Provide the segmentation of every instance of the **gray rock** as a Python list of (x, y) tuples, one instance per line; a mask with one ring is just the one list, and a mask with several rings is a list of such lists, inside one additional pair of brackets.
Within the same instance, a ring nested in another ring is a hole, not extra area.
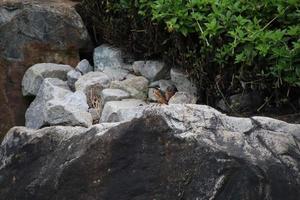
[(16, 127), (10, 130), (4, 139), (0, 147), (0, 174), (4, 177), (0, 189), (0, 195), (2, 199), (43, 199), (47, 197), (55, 199), (86, 199), (90, 197), (98, 199), (136, 199), (145, 200), (151, 197), (158, 199), (177, 199), (181, 198), (205, 200), (210, 199), (237, 199), (241, 200), (272, 199), (277, 200), (282, 199), (297, 200), (300, 194), (299, 188), (300, 182), (299, 160), (300, 154), (298, 145), (300, 138), (300, 125), (295, 125), (264, 117), (243, 118), (229, 117), (207, 106), (197, 105), (170, 105), (166, 106), (144, 106), (142, 114), (138, 117), (125, 122), (111, 123), (102, 123), (87, 129), (79, 127), (49, 127), (38, 130)]
[(95, 71), (102, 71), (106, 68), (120, 68), (124, 65), (122, 57), (122, 53), (121, 50), (118, 49), (110, 46), (106, 44), (104, 44), (100, 46), (96, 48), (95, 47), (94, 53), (93, 60), (94, 58)]
[(101, 113), (99, 112), (102, 111), (94, 108), (90, 108), (88, 111), (91, 115), (93, 120), (93, 124), (95, 124), (99, 123)]
[(149, 88), (148, 93), (148, 101), (152, 102), (156, 102), (157, 100), (155, 95), (154, 94), (155, 89), (153, 88)]
[(133, 68), (134, 72), (138, 75), (141, 75), (145, 77), (151, 81), (159, 80), (160, 79), (169, 78), (170, 74), (169, 67), (164, 64), (163, 62), (157, 61), (145, 61), (147, 62), (141, 61), (137, 61), (133, 63)]
[(86, 74), (82, 76), (81, 76), (75, 84), (76, 91), (81, 91), (88, 95), (90, 90), (94, 88), (98, 89), (97, 90), (97, 94), (100, 94), (101, 92), (104, 88), (108, 88), (110, 85), (110, 79), (105, 73), (101, 72), (90, 72)]
[(115, 80), (121, 81), (126, 79), (126, 78), (129, 73), (130, 72), (124, 69), (118, 68), (106, 68), (103, 70), (103, 74), (104, 72), (110, 79), (110, 80), (114, 81)]
[(102, 89), (101, 96), (102, 102), (105, 103), (109, 101), (116, 101), (128, 98), (130, 97), (130, 94), (127, 92), (123, 90), (119, 89), (104, 89), (103, 91)]
[(26, 127), (37, 129), (47, 125), (62, 125), (79, 126), (83, 126), (88, 127), (92, 125), (92, 118), (88, 111), (87, 99), (84, 93), (79, 91), (72, 93), (69, 89), (66, 83), (58, 79), (50, 78), (46, 78), (43, 82), (37, 96), (30, 106), (27, 110), (25, 115), (26, 123)]
[(77, 70), (83, 74), (83, 75), (88, 73), (89, 72), (93, 71), (93, 67), (91, 66), (88, 60), (84, 59), (85, 60), (81, 60), (76, 67)]
[(22, 83), (22, 92), (24, 96), (26, 96), (33, 95), (33, 96), (37, 95), (39, 89), (42, 83), (45, 78), (57, 78), (63, 80), (67, 80), (67, 73), (73, 69), (72, 67), (68, 65), (64, 65), (49, 63), (42, 63), (34, 65), (27, 70), (23, 78)]
[(169, 103), (170, 104), (196, 104), (197, 100), (197, 97), (185, 92), (176, 92), (175, 95), (170, 98)]
[(197, 96), (197, 88), (193, 82), (189, 80), (189, 78), (188, 74), (181, 70), (176, 68), (172, 68), (170, 73), (171, 75), (171, 79), (174, 83), (176, 87), (179, 92), (186, 92), (192, 95)]
[(158, 87), (162, 92), (166, 92), (169, 87), (173, 87), (176, 85), (170, 80), (158, 80), (160, 81), (156, 81), (149, 84), (149, 87)]
[(138, 76), (127, 79), (123, 81), (112, 81), (111, 84), (111, 88), (116, 89), (120, 89), (124, 90), (129, 93), (131, 97), (138, 99), (146, 100), (148, 92), (148, 87), (149, 81), (145, 78), (142, 76)]
[(100, 120), (100, 122), (116, 122), (120, 121), (129, 120), (139, 116), (140, 112), (137, 112), (134, 108), (140, 107), (145, 105), (147, 104), (143, 101), (138, 99), (125, 99), (121, 101), (110, 101), (105, 104)]
[(74, 91), (75, 89), (75, 82), (83, 75), (78, 71), (76, 70), (72, 70), (68, 72), (67, 75), (67, 81), (68, 85), (70, 88), (70, 89)]

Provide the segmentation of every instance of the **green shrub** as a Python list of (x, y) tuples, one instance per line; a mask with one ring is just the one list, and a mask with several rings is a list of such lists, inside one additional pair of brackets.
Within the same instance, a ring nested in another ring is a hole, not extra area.
[[(173, 62), (181, 60), (180, 64), (189, 69), (194, 77), (203, 77), (205, 83), (201, 83), (204, 87), (216, 90), (215, 85), (216, 79), (226, 79), (227, 83), (220, 89), (231, 87), (234, 81), (238, 83), (240, 88), (251, 88), (257, 90), (276, 88), (300, 87), (300, 0), (151, 0), (115, 0), (111, 1), (93, 0), (85, 0), (85, 5), (90, 5), (89, 9), (97, 11), (93, 7), (91, 2), (98, 4), (98, 10), (105, 10), (106, 15), (112, 18), (127, 19), (129, 29), (137, 28), (132, 26), (138, 24), (140, 29), (145, 29), (144, 40), (147, 44), (147, 37), (151, 31), (143, 21), (151, 20), (152, 24), (163, 27), (165, 36), (170, 37), (158, 41), (161, 48), (161, 54), (172, 55)], [(124, 30), (125, 34), (130, 34), (129, 30)], [(103, 14), (102, 18), (107, 17)]]

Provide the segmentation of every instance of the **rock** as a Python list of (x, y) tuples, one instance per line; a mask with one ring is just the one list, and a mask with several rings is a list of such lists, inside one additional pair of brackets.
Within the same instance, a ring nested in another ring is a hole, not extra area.
[(133, 63), (133, 68), (134, 72), (138, 75), (141, 75), (145, 77), (151, 81), (153, 81), (165, 78), (169, 78), (170, 74), (169, 69), (163, 62), (157, 61), (145, 61), (147, 62), (141, 61), (137, 61)]
[(137, 76), (130, 78), (123, 81), (112, 81), (111, 84), (111, 88), (116, 89), (121, 89), (127, 91), (131, 96), (132, 97), (137, 99), (146, 100), (148, 91), (148, 87), (149, 81), (145, 78), (142, 76)]
[(139, 112), (135, 111), (135, 109), (134, 108), (146, 105), (147, 104), (143, 101), (138, 99), (125, 99), (121, 101), (110, 101), (105, 104), (100, 120), (100, 122), (112, 122), (128, 120), (132, 119), (138, 116)]
[(121, 50), (118, 49), (110, 46), (106, 44), (104, 44), (100, 46), (96, 48), (95, 47), (93, 59), (94, 58), (95, 71), (102, 71), (106, 68), (120, 68), (124, 65), (122, 57), (122, 53)]
[(26, 123), (26, 127), (36, 129), (49, 125), (60, 125), (79, 126), (83, 126), (88, 127), (92, 125), (92, 118), (88, 111), (87, 99), (84, 93), (79, 91), (72, 93), (69, 89), (66, 83), (58, 79), (46, 78), (43, 83), (34, 101), (32, 102), (25, 115)]
[(82, 91), (87, 95), (89, 94), (89, 90), (93, 89), (91, 88), (96, 88), (97, 90), (97, 94), (100, 94), (101, 92), (104, 88), (108, 88), (110, 85), (110, 79), (105, 73), (101, 72), (90, 72), (86, 74), (82, 76), (81, 76), (75, 84), (76, 91)]
[(194, 96), (188, 93), (184, 92), (176, 92), (175, 95), (170, 98), (169, 103), (170, 104), (196, 104), (197, 100), (197, 97)]
[(84, 59), (85, 60), (81, 60), (76, 67), (77, 70), (83, 74), (83, 75), (88, 73), (89, 72), (93, 71), (93, 67), (91, 66), (88, 60)]
[(149, 88), (148, 93), (148, 101), (152, 102), (156, 102), (157, 100), (156, 96), (154, 94), (155, 89), (153, 88)]
[(227, 101), (227, 105), (223, 99), (221, 100), (217, 103), (217, 107), (221, 109), (222, 111), (227, 112), (254, 112), (264, 103), (263, 99), (261, 95), (255, 92), (248, 92), (250, 93), (237, 94), (230, 96), (228, 100)]
[(101, 97), (102, 101), (104, 104), (109, 101), (116, 101), (124, 99), (128, 99), (130, 97), (129, 93), (126, 92), (126, 91), (119, 89), (103, 89), (101, 93)]
[(68, 72), (67, 75), (67, 83), (70, 88), (70, 89), (74, 91), (75, 89), (75, 82), (83, 75), (78, 71), (76, 70), (72, 70)]
[(10, 130), (0, 147), (0, 173), (3, 178), (0, 189), (0, 197), (5, 200), (20, 199), (125, 199), (137, 199), (141, 200), (156, 199), (208, 199), (227, 200), (231, 199), (246, 200), (266, 199), (279, 200), (284, 199), (297, 200), (300, 194), (299, 186), (300, 182), (298, 141), (300, 140), (300, 125), (287, 124), (281, 121), (263, 117), (243, 118), (229, 117), (207, 106), (197, 105), (167, 105), (146, 108), (140, 117), (125, 122), (111, 123), (101, 123), (90, 128), (74, 127), (49, 127), (38, 130), (16, 127)]
[(24, 73), (31, 66), (37, 63), (62, 63), (74, 66), (79, 62), (79, 51), (82, 53), (91, 51), (92, 44), (81, 18), (74, 8), (75, 3), (69, 0), (60, 1), (56, 0), (52, 1), (16, 0), (1, 0), (0, 3), (0, 111), (0, 141), (1, 139), (1, 134), (5, 134), (13, 125), (24, 125), (24, 114), (28, 106), (28, 99), (22, 97), (22, 89), (21, 84)]
[(72, 67), (68, 65), (62, 65), (50, 63), (39, 63), (41, 64), (36, 64), (29, 68), (26, 72), (23, 78), (22, 83), (22, 92), (24, 96), (36, 96), (40, 87), (42, 83), (45, 78), (57, 78), (66, 81), (67, 79), (67, 73), (72, 70)]
[(91, 108), (88, 110), (91, 115), (93, 120), (93, 124), (95, 124), (99, 123), (100, 117), (100, 110), (93, 108)]
[(126, 79), (126, 78), (129, 73), (127, 70), (119, 68), (118, 69), (112, 68), (106, 68), (103, 70), (103, 74), (104, 72), (110, 79), (110, 80), (114, 81), (115, 80), (121, 81)]
[(176, 68), (172, 68), (170, 73), (171, 75), (171, 79), (174, 83), (176, 87), (179, 92), (185, 92), (195, 96), (197, 96), (197, 88), (189, 79), (189, 78), (188, 74), (181, 70)]
[(149, 87), (158, 87), (162, 92), (166, 92), (168, 87), (173, 87), (176, 85), (170, 80), (158, 80), (160, 81), (156, 81), (149, 84)]

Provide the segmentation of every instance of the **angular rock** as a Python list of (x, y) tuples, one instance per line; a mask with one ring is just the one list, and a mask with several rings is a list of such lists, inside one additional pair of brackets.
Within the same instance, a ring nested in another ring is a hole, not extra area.
[(85, 60), (81, 60), (76, 67), (77, 70), (83, 74), (83, 75), (88, 73), (89, 72), (93, 71), (93, 67), (91, 66), (88, 60), (84, 59)]
[(86, 74), (82, 76), (81, 76), (75, 84), (76, 91), (81, 91), (85, 93), (87, 95), (89, 94), (89, 90), (93, 89), (94, 87), (97, 91), (96, 90), (97, 94), (100, 94), (104, 88), (108, 88), (110, 85), (110, 79), (105, 73), (101, 72), (90, 72)]
[(197, 96), (197, 88), (194, 83), (190, 80), (188, 74), (186, 73), (182, 70), (176, 68), (172, 68), (170, 72), (171, 76), (171, 80), (173, 81), (176, 87), (179, 92), (186, 92), (192, 95)]
[(170, 98), (169, 103), (170, 104), (196, 104), (197, 100), (197, 97), (185, 92), (176, 92), (175, 95)]
[(117, 68), (106, 68), (103, 70), (103, 74), (104, 73), (111, 79), (109, 80), (115, 81), (113, 80), (121, 81), (126, 79), (126, 78), (129, 73), (130, 72), (124, 69), (119, 68), (115, 69)]
[(24, 115), (29, 103), (27, 99), (22, 97), (22, 88), (21, 84), (24, 73), (31, 66), (37, 63), (62, 63), (74, 66), (79, 62), (79, 52), (89, 52), (92, 46), (90, 38), (81, 18), (74, 8), (75, 2), (68, 0), (60, 1), (56, 0), (52, 1), (16, 0), (0, 0), (0, 111), (1, 109), (0, 118), (1, 123), (0, 130), (0, 139), (2, 134), (4, 134), (14, 125), (24, 125)]
[(102, 101), (104, 104), (109, 101), (116, 101), (128, 98), (130, 97), (129, 93), (123, 90), (119, 89), (103, 89), (101, 93), (101, 97)]
[(8, 200), (47, 199), (51, 200), (60, 199), (120, 199), (124, 200), (135, 199), (145, 200), (152, 199), (197, 199), (205, 200), (209, 199), (224, 200), (234, 199), (243, 200), (253, 200), (266, 199), (279, 200), (283, 199), (297, 200), (300, 194), (299, 186), (300, 182), (299, 161), (299, 155), (300, 125), (287, 124), (281, 121), (263, 117), (243, 118), (229, 117), (207, 106), (197, 105), (170, 105), (168, 106), (150, 106), (136, 119), (119, 123), (102, 123), (88, 129), (77, 127), (50, 127), (39, 130), (34, 130), (21, 127), (16, 127), (10, 130), (0, 147), (0, 170), (1, 180), (0, 195), (2, 199)]
[(88, 111), (87, 99), (84, 93), (79, 91), (72, 93), (69, 89), (66, 83), (58, 79), (46, 78), (43, 83), (35, 99), (27, 110), (25, 115), (26, 123), (26, 127), (36, 129), (49, 125), (56, 125), (83, 126), (88, 127), (92, 125), (92, 118)]
[(133, 119), (133, 118), (138, 117), (140, 113), (135, 110), (135, 108), (143, 106), (147, 104), (143, 101), (138, 99), (125, 99), (121, 101), (110, 101), (106, 103), (103, 109), (102, 114), (100, 120), (100, 122), (116, 122)]
[(74, 91), (75, 89), (75, 82), (83, 75), (78, 71), (76, 70), (72, 70), (68, 72), (67, 75), (67, 81), (68, 85), (70, 88), (70, 89)]
[(111, 84), (111, 88), (116, 89), (120, 89), (124, 90), (129, 93), (131, 97), (144, 100), (147, 98), (148, 88), (149, 81), (145, 78), (142, 76), (134, 76), (130, 78), (122, 81), (112, 81)]
[(159, 80), (160, 79), (169, 78), (170, 74), (169, 67), (164, 64), (163, 62), (157, 61), (145, 61), (147, 62), (141, 61), (137, 61), (133, 63), (133, 68), (134, 72), (138, 75), (141, 75), (145, 77), (151, 81)]
[(51, 63), (39, 63), (41, 64), (36, 64), (29, 68), (26, 72), (23, 78), (22, 83), (22, 92), (24, 96), (36, 96), (40, 87), (42, 83), (45, 78), (57, 78), (66, 81), (67, 79), (67, 73), (72, 70), (72, 67), (68, 65), (63, 65)]
[(95, 71), (102, 71), (106, 68), (121, 68), (123, 64), (124, 65), (122, 57), (122, 53), (121, 50), (118, 49), (110, 46), (106, 44), (104, 44), (100, 46), (96, 48), (95, 47), (93, 58), (94, 59)]

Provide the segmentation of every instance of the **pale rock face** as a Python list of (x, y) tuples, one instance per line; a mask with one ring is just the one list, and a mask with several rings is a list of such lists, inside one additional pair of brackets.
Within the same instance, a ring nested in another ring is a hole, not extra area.
[(135, 117), (139, 116), (135, 109), (139, 107), (145, 106), (147, 104), (143, 101), (138, 99), (125, 99), (121, 101), (110, 101), (105, 104), (103, 110), (100, 120), (101, 123), (106, 122), (115, 122), (127, 120), (132, 119)]
[(88, 60), (84, 59), (80, 61), (76, 67), (76, 71), (77, 69), (82, 75), (83, 73), (83, 75), (88, 73), (89, 72), (93, 71), (93, 68), (90, 64)]
[(119, 89), (108, 89), (110, 88), (102, 90), (101, 95), (102, 102), (105, 104), (106, 102), (111, 101), (116, 101), (128, 98), (130, 97), (130, 94), (127, 92), (123, 90)]
[(71, 92), (66, 83), (58, 79), (46, 78), (43, 83), (35, 99), (27, 110), (25, 115), (26, 121), (26, 127), (37, 129), (47, 125), (60, 125), (81, 126), (88, 127), (92, 125), (92, 118), (88, 111), (87, 99), (84, 93), (79, 91), (75, 92), (76, 93)]
[(104, 44), (100, 46), (96, 48), (95, 47), (93, 59), (94, 58), (95, 71), (102, 71), (106, 68), (121, 68), (123, 64), (124, 65), (122, 57), (122, 53), (121, 50), (118, 49), (105, 44)]
[(158, 61), (145, 61), (147, 62), (141, 61), (137, 61), (133, 63), (133, 68), (134, 72), (138, 75), (141, 75), (145, 77), (149, 80), (151, 81), (155, 81), (164, 78), (168, 78), (170, 74), (169, 67), (162, 62)]
[(170, 73), (171, 75), (171, 79), (174, 83), (176, 87), (179, 92), (185, 92), (195, 96), (197, 96), (197, 88), (193, 83), (188, 77), (188, 74), (181, 70), (176, 68), (172, 68)]
[(40, 87), (42, 83), (45, 78), (57, 78), (63, 80), (67, 80), (67, 73), (73, 69), (71, 66), (67, 65), (63, 65), (51, 63), (39, 63), (41, 64), (36, 64), (29, 68), (26, 72), (23, 78), (22, 83), (22, 91), (24, 96), (36, 96)]
[(169, 103), (170, 104), (196, 104), (197, 100), (197, 97), (185, 92), (176, 92), (175, 95), (170, 98)]
[(147, 98), (148, 90), (148, 86), (149, 82), (145, 77), (141, 76), (134, 76), (131, 78), (127, 79), (123, 81), (112, 81), (111, 84), (111, 88), (116, 89), (120, 89), (124, 90), (129, 93), (132, 98), (134, 98), (144, 100)]
[(103, 70), (103, 74), (104, 72), (110, 79), (112, 81), (116, 80), (119, 81), (125, 80), (127, 76), (130, 73), (127, 70), (119, 68), (106, 68)]
[(75, 89), (75, 82), (83, 75), (78, 71), (76, 70), (72, 70), (68, 72), (67, 75), (67, 81), (68, 85), (70, 88), (70, 89), (74, 91)]

